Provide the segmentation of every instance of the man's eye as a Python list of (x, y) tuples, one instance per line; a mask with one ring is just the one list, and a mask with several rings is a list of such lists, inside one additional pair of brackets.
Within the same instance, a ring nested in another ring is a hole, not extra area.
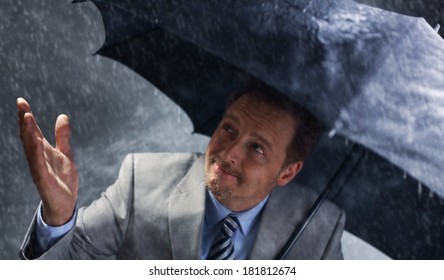
[(232, 125), (226, 124), (223, 125), (224, 130), (228, 131), (229, 133), (233, 133), (234, 132), (232, 127), (230, 126)]
[(260, 154), (264, 154), (264, 152), (261, 146), (257, 144), (252, 144), (252, 148), (255, 149), (253, 150)]

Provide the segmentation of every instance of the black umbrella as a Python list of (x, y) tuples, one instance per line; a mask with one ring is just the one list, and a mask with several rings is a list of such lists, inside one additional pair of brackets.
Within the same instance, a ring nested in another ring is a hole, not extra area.
[[(283, 1), (192, 1), (92, 0), (103, 16), (106, 33), (106, 42), (98, 53), (124, 63), (146, 78), (165, 93), (187, 112), (198, 132), (210, 135), (224, 109), (226, 95), (244, 81), (248, 75), (253, 75), (286, 94), (315, 114), (331, 130), (329, 136), (342, 135), (388, 160), (438, 194), (444, 197), (444, 176), (440, 176), (444, 165), (443, 145), (444, 111), (444, 42), (424, 20), (404, 16), (343, 0), (333, 1)], [(408, 254), (400, 258), (419, 258)]]

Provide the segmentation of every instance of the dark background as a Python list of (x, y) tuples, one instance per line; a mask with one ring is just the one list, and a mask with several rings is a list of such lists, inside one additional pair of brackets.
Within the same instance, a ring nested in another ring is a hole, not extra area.
[(79, 205), (84, 205), (100, 195), (103, 190), (115, 180), (121, 162), (127, 153), (149, 151), (153, 152), (166, 151), (177, 152), (204, 151), (208, 137), (192, 134), (192, 123), (180, 109), (143, 79), (118, 63), (106, 58), (92, 55), (101, 45), (104, 39), (104, 32), (99, 12), (92, 3), (73, 4), (68, 1), (23, 1), (7, 0), (0, 3), (0, 52), (1, 70), (0, 77), (1, 93), (0, 123), (2, 130), (0, 140), (0, 235), (0, 259), (16, 259), (18, 249), (38, 203), (39, 198), (31, 179), (18, 135), (15, 99), (20, 96), (28, 100), (45, 135), (53, 143), (54, 124), (58, 114), (65, 113), (72, 119), (72, 143), (80, 178)]
[[(192, 124), (183, 111), (143, 79), (124, 66), (107, 58), (93, 55), (100, 47), (104, 39), (104, 31), (98, 11), (92, 3), (73, 4), (65, 0), (34, 1), (30, 0), (3, 0), (0, 4), (0, 129), (0, 259), (16, 259), (20, 244), (39, 201), (39, 197), (33, 186), (22, 150), (18, 134), (15, 101), (17, 97), (24, 97), (29, 101), (45, 135), (53, 143), (53, 125), (58, 114), (65, 113), (70, 116), (73, 130), (72, 143), (80, 177), (79, 206), (85, 205), (93, 200), (114, 180), (124, 155), (130, 152), (151, 152), (166, 151), (175, 152), (204, 151), (209, 137), (192, 134)], [(422, 16), (433, 26), (440, 22), (444, 24), (444, 10), (440, 0), (427, 1), (403, 0), (379, 1), (361, 0), (360, 2), (414, 16)], [(444, 28), (439, 31), (442, 37)]]

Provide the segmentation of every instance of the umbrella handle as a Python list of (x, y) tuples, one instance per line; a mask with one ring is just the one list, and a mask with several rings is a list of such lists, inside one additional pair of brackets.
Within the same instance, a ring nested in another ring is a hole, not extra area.
[[(327, 185), (313, 205), (307, 215), (303, 223), (298, 226), (293, 233), (283, 248), (277, 256), (276, 259), (281, 260), (285, 259), (289, 252), (292, 248), (323, 203), (331, 192), (333, 190), (337, 188), (337, 186), (342, 185), (346, 181), (341, 179), (346, 175), (346, 179), (351, 174), (356, 167), (362, 156), (364, 149), (361, 145), (354, 144), (341, 164), (332, 177), (329, 181)], [(340, 182), (341, 184), (337, 183)]]

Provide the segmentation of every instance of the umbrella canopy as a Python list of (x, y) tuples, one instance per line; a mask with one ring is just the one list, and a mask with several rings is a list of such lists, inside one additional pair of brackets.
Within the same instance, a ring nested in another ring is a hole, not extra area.
[[(366, 149), (363, 154), (354, 156), (357, 162), (352, 172), (344, 176), (338, 183), (339, 188), (333, 191), (328, 198), (345, 210), (347, 218), (345, 229), (378, 249), (394, 259), (444, 259), (444, 221), (443, 217), (444, 209), (444, 200), (429, 189), (383, 158)], [(305, 162), (304, 167), (292, 184), (296, 185), (306, 185), (321, 192), (341, 163), (351, 152), (355, 153), (352, 142), (340, 137), (330, 138), (324, 134), (309, 159)], [(365, 252), (360, 252), (361, 259), (366, 257)]]
[(286, 94), (309, 110), (331, 130), (330, 136), (338, 134), (358, 143), (388, 160), (440, 195), (444, 197), (444, 178), (441, 174), (444, 164), (444, 42), (423, 19), (404, 16), (344, 0), (254, 1), (192, 1), (92, 0), (103, 16), (106, 33), (106, 42), (98, 53), (122, 62), (146, 78), (169, 96), (188, 113), (198, 132), (210, 135), (224, 109), (227, 93), (236, 88), (251, 74)]

